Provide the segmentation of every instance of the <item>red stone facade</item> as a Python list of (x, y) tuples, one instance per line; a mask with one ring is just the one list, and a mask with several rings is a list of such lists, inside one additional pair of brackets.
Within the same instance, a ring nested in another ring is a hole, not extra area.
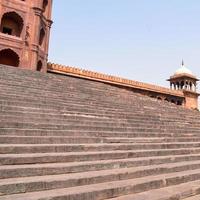
[(47, 64), (49, 43), (50, 30), (52, 22), (51, 20), (52, 0), (0, 0), (0, 17), (1, 21), (0, 32), (0, 64), (9, 65), (21, 68), (24, 68), (46, 72), (47, 68)]

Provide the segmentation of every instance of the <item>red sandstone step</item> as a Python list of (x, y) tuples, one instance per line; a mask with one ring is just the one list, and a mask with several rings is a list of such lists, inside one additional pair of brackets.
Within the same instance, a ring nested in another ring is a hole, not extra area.
[(108, 116), (101, 116), (82, 114), (73, 114), (63, 113), (58, 114), (54, 113), (50, 114), (51, 113), (43, 113), (37, 112), (39, 113), (27, 112), (7, 112), (3, 111), (5, 112), (0, 112), (2, 118), (3, 119), (1, 120), (6, 122), (6, 120), (15, 122), (19, 120), (20, 119), (24, 121), (37, 120), (42, 120), (40, 119), (49, 120), (54, 120), (54, 122), (60, 121), (67, 122), (76, 122), (80, 120), (87, 122), (92, 120), (98, 124), (98, 123), (103, 122), (107, 124), (111, 124), (115, 122), (116, 123), (123, 124), (127, 125), (128, 123), (131, 124), (143, 124), (146, 122), (148, 126), (149, 124), (154, 125), (158, 124), (163, 126), (166, 125), (171, 126), (169, 125), (177, 124), (177, 126), (182, 126), (187, 125), (189, 124), (183, 121), (179, 122), (170, 122), (160, 121), (157, 119), (149, 119), (147, 122), (147, 118), (139, 117), (135, 117), (131, 119), (121, 118), (112, 118)]
[[(22, 107), (17, 106), (13, 106), (13, 104), (12, 104), (8, 106), (4, 105), (3, 104), (2, 109), (10, 112), (10, 111), (14, 112), (18, 111), (25, 112), (41, 112), (42, 110), (46, 112), (51, 113), (58, 114), (58, 113), (53, 113), (57, 110), (50, 108), (42, 108), (26, 107), (20, 106)], [(134, 114), (124, 115), (125, 114), (115, 115), (109, 113), (105, 114), (110, 117), (115, 117), (121, 118), (123, 117), (133, 119), (136, 117), (137, 119), (137, 115), (135, 115), (135, 111), (134, 109)], [(104, 116), (104, 117), (106, 116), (99, 113), (92, 113), (87, 112), (86, 114), (85, 112), (84, 115), (88, 114), (86, 115)], [(83, 114), (83, 113), (74, 112), (70, 111), (67, 111), (67, 114)], [(180, 116), (178, 119), (177, 116), (178, 115), (174, 116), (173, 115), (173, 120), (177, 120), (180, 121)], [(59, 115), (60, 114), (64, 113), (63, 110), (59, 110)], [(152, 117), (148, 116), (150, 120), (154, 116), (152, 112)], [(165, 119), (164, 114), (163, 112), (162, 120), (163, 119)], [(182, 120), (182, 121), (186, 120), (185, 115), (183, 119)], [(172, 122), (172, 116), (170, 112), (170, 114), (171, 120)], [(143, 117), (143, 119), (145, 115), (146, 117), (146, 111), (145, 114)], [(141, 114), (143, 113), (140, 113), (140, 117), (142, 117)], [(58, 110), (56, 111), (58, 112)]]
[[(192, 194), (192, 196), (187, 198), (184, 198), (184, 200), (200, 200), (200, 194), (198, 195), (196, 195)], [(200, 184), (200, 183), (199, 182), (199, 184)], [(198, 192), (197, 191), (197, 193), (198, 193)]]
[[(58, 119), (38, 118), (29, 117), (28, 119), (24, 117), (13, 117), (15, 116), (6, 118), (2, 117), (1, 124), (8, 124), (11, 126), (18, 124), (20, 127), (23, 122), (24, 125), (29, 124), (30, 124), (30, 127), (34, 125), (35, 124), (40, 125), (40, 124), (44, 125), (48, 123), (49, 124), (52, 126), (57, 124), (59, 126), (63, 125), (66, 126), (76, 126), (79, 121), (77, 120)], [(100, 126), (104, 127), (113, 128), (113, 127), (120, 128), (128, 127), (133, 128), (139, 128), (143, 126), (144, 126), (144, 122), (125, 122), (118, 120), (113, 121), (109, 121), (108, 119), (103, 121), (99, 121), (96, 119), (84, 120), (84, 118), (81, 122), (82, 126), (89, 126), (94, 127), (92, 126), (102, 127)], [(161, 129), (166, 128), (170, 128), (168, 129), (174, 128), (178, 129), (181, 126), (181, 129), (183, 125), (181, 124), (180, 126), (174, 127), (174, 125), (169, 125), (167, 124), (165, 125), (161, 123), (160, 124), (155, 122), (147, 122), (145, 126), (146, 129), (156, 129), (160, 128)], [(17, 122), (21, 121), (20, 122), (20, 123)]]
[(75, 137), (79, 136), (86, 137), (124, 137), (129, 138), (148, 137), (174, 137), (199, 137), (200, 135), (196, 134), (194, 133), (196, 132), (191, 132), (190, 134), (182, 133), (165, 133), (157, 132), (151, 133), (142, 132), (138, 133), (130, 132), (123, 132), (103, 131), (99, 131), (73, 130), (54, 130), (34, 129), (20, 129), (8, 128), (6, 129), (0, 129), (0, 135), (5, 136), (9, 135), (10, 136), (64, 136)]
[(0, 180), (0, 193), (3, 195), (22, 193), (25, 191), (27, 192), (40, 191), (53, 189), (73, 187), (76, 186), (95, 184), (99, 183), (115, 181), (132, 179), (146, 177), (147, 181), (149, 176), (164, 174), (168, 174), (176, 172), (184, 172), (188, 170), (193, 170), (200, 169), (200, 161), (195, 161), (197, 162), (191, 161), (193, 162), (184, 162), (169, 164), (154, 165), (143, 167), (126, 168), (107, 170), (89, 172), (85, 172), (77, 173), (56, 175), (44, 176), (26, 177), (20, 178), (4, 179)]
[[(109, 109), (113, 108), (113, 110), (126, 110), (129, 114), (129, 110), (132, 109), (135, 109), (135, 111), (140, 110), (150, 111), (155, 110), (155, 105), (150, 107), (145, 106), (141, 108), (142, 107), (138, 107), (138, 103), (140, 102), (131, 102), (131, 104), (129, 106), (127, 101), (126, 104), (123, 102), (117, 102), (113, 103), (113, 101), (109, 103), (108, 101), (107, 103), (105, 97), (103, 101), (103, 99), (101, 99), (98, 101), (92, 101), (95, 102), (102, 102), (101, 104), (99, 103), (97, 104), (99, 105), (103, 108), (102, 106), (105, 104), (105, 111), (107, 107)], [(68, 93), (66, 94), (67, 100), (66, 98), (63, 104), (63, 105), (70, 106), (65, 103), (66, 102), (69, 100), (69, 101), (72, 105), (72, 106), (76, 104), (77, 106), (81, 107), (81, 102), (90, 107), (90, 106), (94, 106), (92, 104), (88, 104), (88, 101), (84, 100), (83, 96), (81, 99), (81, 95), (80, 90), (77, 94), (77, 97), (70, 98)], [(54, 97), (55, 95), (55, 100), (58, 98), (59, 92), (56, 97), (55, 94), (53, 97), (52, 94), (52, 92), (49, 93), (48, 94), (46, 90), (44, 94), (44, 92), (42, 93), (44, 97), (43, 96), (43, 101), (41, 98), (41, 101), (37, 101), (39, 105), (39, 103), (44, 101), (45, 102), (49, 101), (49, 104), (51, 104), (50, 102), (54, 99)], [(24, 95), (28, 96), (30, 93), (30, 97), (32, 95), (33, 91), (31, 91), (26, 94), (23, 87), (22, 94), (20, 95)], [(9, 104), (11, 104), (8, 102), (12, 101), (14, 104), (15, 102), (15, 101), (13, 101), (11, 97), (10, 101), (8, 96), (8, 99), (7, 99), (2, 102)], [(175, 115), (175, 112), (171, 109), (173, 108), (169, 108), (172, 113), (170, 114)], [(25, 102), (26, 98), (28, 97), (25, 97), (24, 101), (17, 101), (16, 102), (21, 103)], [(64, 100), (64, 96), (63, 96), (59, 98), (61, 102), (62, 97)], [(51, 95), (52, 97), (51, 98), (52, 99), (48, 100), (48, 96), (49, 98)], [(31, 104), (31, 105), (37, 103), (33, 101)], [(156, 104), (159, 106), (158, 102), (154, 102), (154, 104)], [(74, 98), (74, 103), (71, 103), (70, 100), (71, 102)], [(53, 107), (55, 107), (55, 104), (54, 106), (52, 101), (52, 108)], [(41, 97), (41, 93), (39, 97), (38, 96), (39, 100)], [(11, 92), (13, 92), (14, 88), (12, 88)], [(35, 96), (36, 98), (36, 96), (34, 93), (33, 100)], [(61, 103), (56, 106), (62, 105), (62, 103)], [(94, 94), (95, 98), (97, 98), (96, 94), (95, 96)], [(17, 95), (15, 99), (17, 100)], [(112, 106), (115, 105), (115, 107)], [(108, 105), (110, 104), (111, 106)], [(6, 93), (5, 95), (7, 95)], [(17, 94), (19, 95), (21, 94)], [(137, 100), (139, 100), (138, 98)], [(131, 108), (129, 109), (127, 108)], [(58, 101), (59, 103), (59, 100)]]
[(73, 152), (63, 153), (46, 153), (24, 154), (0, 154), (0, 165), (6, 165), (29, 164), (46, 163), (67, 162), (87, 161), (102, 160), (110, 160), (115, 159), (143, 157), (163, 156), (167, 156), (172, 155), (170, 156), (178, 155), (199, 154), (200, 152), (200, 148), (184, 149), (170, 149), (162, 150), (164, 149), (150, 150), (145, 150), (123, 151), (118, 151), (120, 150), (105, 152), (104, 151), (98, 152), (77, 152), (71, 153)]
[(104, 151), (125, 150), (137, 150), (141, 149), (145, 150), (166, 149), (190, 148), (195, 148), (200, 147), (200, 142), (189, 142), (187, 143), (141, 143), (137, 144), (131, 143), (125, 143), (119, 144), (121, 143), (99, 144), (47, 144), (1, 144), (0, 147), (0, 154), (17, 154), (24, 153), (22, 154), (29, 153), (46, 153), (67, 152), (81, 152)]
[(0, 178), (15, 178), (20, 177), (41, 176), (55, 174), (63, 174), (76, 173), (90, 171), (95, 171), (124, 168), (137, 167), (156, 165), (169, 163), (188, 162), (195, 162), (200, 160), (200, 154), (192, 154), (188, 155), (176, 155), (172, 157), (170, 156), (163, 156), (151, 157), (137, 158), (119, 159), (91, 161), (78, 162), (58, 163), (31, 164), (15, 165), (8, 165), (0, 166)]
[(66, 136), (14, 136), (0, 135), (0, 144), (79, 144), (100, 143), (172, 143), (172, 142), (176, 143), (183, 142), (183, 143), (188, 142), (200, 142), (200, 137), (159, 137), (161, 138), (153, 137), (139, 137), (135, 138), (119, 137), (96, 137), (82, 136), (84, 137), (78, 136), (74, 137)]
[[(93, 200), (104, 200), (102, 199), (117, 197), (130, 194), (135, 194), (155, 189), (163, 188), (172, 186), (184, 183), (191, 183), (200, 179), (200, 169), (194, 170), (183, 172), (179, 172), (173, 173), (154, 176), (149, 176), (147, 180), (147, 177), (141, 178), (110, 182), (81, 186), (59, 189), (50, 190), (38, 192), (33, 192), (21, 194), (8, 195), (0, 197), (0, 200), (41, 200), (59, 199), (60, 200), (82, 199)], [(200, 184), (197, 189), (200, 190)]]
[(200, 200), (200, 181), (192, 181), (194, 182), (185, 183), (178, 185), (167, 187), (166, 188), (154, 189), (149, 191), (136, 194), (132, 194), (114, 198), (109, 198), (109, 200)]

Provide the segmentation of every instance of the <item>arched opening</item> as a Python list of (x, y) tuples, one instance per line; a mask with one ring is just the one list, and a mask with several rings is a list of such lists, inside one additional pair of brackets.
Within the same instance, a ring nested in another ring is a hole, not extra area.
[(184, 87), (184, 81), (181, 81), (181, 89), (185, 88)]
[(190, 83), (186, 82), (185, 89), (188, 90), (189, 88), (189, 84)]
[(177, 90), (181, 89), (180, 88), (180, 86), (179, 82), (176, 82)]
[(20, 37), (23, 29), (23, 19), (15, 12), (9, 12), (4, 14), (1, 20), (1, 25), (0, 30), (2, 33), (15, 36)]
[(175, 105), (175, 99), (174, 101), (172, 98), (171, 103), (174, 103)]
[(193, 85), (191, 81), (189, 84), (190, 90), (193, 90)]
[(167, 98), (163, 99), (167, 102), (169, 102), (169, 99)]
[(162, 100), (162, 98), (161, 97), (157, 97), (158, 100)]
[(0, 52), (0, 64), (12, 66), (17, 67), (19, 66), (19, 57), (13, 50), (9, 49), (5, 49), (1, 51)]
[(40, 61), (38, 61), (37, 66), (37, 71), (41, 71), (43, 66), (42, 62)]
[(182, 103), (179, 99), (177, 102), (177, 105), (182, 105)]
[(45, 33), (44, 29), (42, 28), (40, 31), (39, 44), (41, 46), (42, 46), (44, 41)]

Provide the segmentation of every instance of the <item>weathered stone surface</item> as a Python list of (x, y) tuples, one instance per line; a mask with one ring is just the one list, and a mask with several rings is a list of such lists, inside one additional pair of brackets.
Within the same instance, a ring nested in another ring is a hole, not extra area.
[(122, 200), (177, 200), (181, 199), (196, 200), (200, 192), (200, 113), (182, 108), (166, 102), (161, 102), (122, 88), (115, 87), (111, 85), (72, 77), (52, 74), (45, 74), (12, 68), (0, 66), (0, 195), (0, 200), (77, 200), (101, 200), (105, 199)]

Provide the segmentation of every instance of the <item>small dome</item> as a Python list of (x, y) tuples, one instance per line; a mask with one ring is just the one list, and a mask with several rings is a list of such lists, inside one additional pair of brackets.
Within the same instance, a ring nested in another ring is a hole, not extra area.
[(186, 74), (193, 75), (193, 73), (186, 67), (185, 66), (183, 62), (182, 65), (175, 73), (175, 75)]

